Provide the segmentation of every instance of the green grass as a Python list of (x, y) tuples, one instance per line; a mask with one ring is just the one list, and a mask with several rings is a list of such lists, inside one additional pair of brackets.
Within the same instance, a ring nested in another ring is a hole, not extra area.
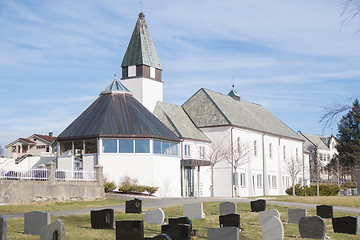
[(324, 204), (328, 205), (339, 206), (355, 208), (360, 208), (360, 196), (306, 196), (308, 197), (300, 196), (273, 196), (275, 197), (271, 197), (270, 196), (271, 200), (277, 201), (292, 202), (302, 203), (317, 204)]
[[(80, 240), (85, 239), (92, 240), (99, 239), (97, 240), (115, 239), (115, 230), (101, 230), (91, 229), (90, 220), (90, 214), (86, 215), (65, 216), (57, 217), (52, 217), (52, 223), (58, 218), (63, 220), (65, 224), (66, 239), (71, 240)], [(250, 212), (250, 204), (246, 203), (238, 203), (238, 212), (241, 216), (241, 220), (242, 232), (240, 232), (240, 239), (262, 239), (262, 235), (261, 228), (258, 223), (258, 213)], [(192, 239), (207, 239), (207, 230), (210, 228), (218, 228), (219, 202), (208, 202), (204, 204), (204, 210), (206, 215), (206, 219), (193, 219), (193, 228), (199, 230), (199, 237)], [(23, 235), (23, 219), (8, 219), (8, 239), (39, 239), (39, 236)], [(282, 221), (284, 225), (285, 239), (299, 239), (300, 235), (296, 224), (287, 224), (287, 208), (279, 206), (269, 206), (268, 204), (267, 209), (276, 208), (280, 213)], [(333, 233), (331, 219), (325, 219), (326, 225), (326, 232), (330, 239), (337, 239), (358, 240), (360, 236), (344, 234)], [(115, 220), (144, 220), (144, 214), (126, 214), (122, 212), (115, 212)], [(159, 225), (144, 223), (145, 233), (145, 237), (154, 236), (161, 233), (161, 226)], [(182, 216), (182, 206), (171, 207), (163, 208), (166, 218)], [(345, 216), (350, 215), (346, 213), (334, 212), (335, 217)], [(315, 210), (307, 210), (309, 216), (315, 216)]]
[(125, 204), (125, 200), (109, 199), (100, 199), (98, 200), (93, 200), (89, 201), (85, 200), (81, 201), (70, 201), (56, 202), (50, 201), (38, 202), (23, 204), (16, 204), (4, 205), (0, 206), (0, 214), (21, 213), (33, 211), (56, 211), (60, 210), (88, 208), (106, 206)]

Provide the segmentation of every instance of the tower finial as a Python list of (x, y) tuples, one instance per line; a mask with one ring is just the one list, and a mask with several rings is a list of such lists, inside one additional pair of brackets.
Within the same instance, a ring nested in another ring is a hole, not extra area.
[(143, 10), (143, 0), (140, 0), (139, 5), (140, 3), (141, 9), (141, 13)]
[(114, 74), (114, 80), (117, 80), (117, 74)]
[(232, 88), (234, 91), (234, 85), (235, 87), (234, 81), (234, 77), (232, 77), (233, 82), (232, 84)]

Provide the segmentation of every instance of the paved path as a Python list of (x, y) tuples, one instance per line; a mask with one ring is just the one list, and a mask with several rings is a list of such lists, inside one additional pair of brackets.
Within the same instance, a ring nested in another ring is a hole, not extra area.
[[(185, 203), (204, 202), (222, 201), (245, 202), (249, 202), (254, 199), (240, 198), (162, 198), (142, 197), (138, 197), (143, 200), (143, 210), (180, 205)], [(97, 210), (107, 208), (111, 208), (117, 211), (125, 211), (125, 204), (120, 205), (106, 206), (94, 208), (79, 209), (67, 210), (55, 211), (51, 212), (51, 216), (77, 215), (82, 214), (89, 214), (91, 210)], [(286, 202), (272, 201), (271, 198), (267, 200), (267, 205), (275, 205), (294, 208), (298, 208), (315, 209), (317, 204), (294, 203), (290, 202)], [(360, 209), (356, 208), (338, 207), (334, 207), (334, 211), (338, 211), (347, 212), (353, 214), (360, 214)], [(106, 194), (107, 198), (128, 200), (134, 198), (134, 196), (127, 196), (116, 194)], [(23, 218), (25, 214), (21, 213), (16, 214), (10, 214), (2, 215), (8, 218)]]

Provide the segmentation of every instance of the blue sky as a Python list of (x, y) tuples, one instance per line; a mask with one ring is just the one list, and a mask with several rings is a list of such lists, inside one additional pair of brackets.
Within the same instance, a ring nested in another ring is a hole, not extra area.
[[(143, 11), (163, 68), (164, 92), (164, 101), (177, 104), (181, 104), (202, 87), (228, 94), (232, 84), (244, 100), (261, 104), (295, 131), (322, 135), (322, 127), (319, 123), (323, 107), (336, 103), (348, 103), (350, 98), (359, 96), (360, 82), (360, 34), (355, 33), (360, 27), (360, 21), (341, 25), (342, 0), (328, 0), (306, 1), (297, 0), (251, 1), (227, 0), (174, 1), (144, 0)], [(52, 1), (30, 0), (5, 0), (0, 2), (0, 145), (4, 146), (20, 137), (27, 137), (34, 133), (45, 134), (52, 131), (56, 136), (96, 99), (99, 94), (111, 81), (115, 73), (121, 75), (121, 62), (141, 8), (138, 0), (107, 0), (103, 1), (87, 0), (64, 0)], [(336, 125), (326, 130), (324, 134), (336, 134)]]

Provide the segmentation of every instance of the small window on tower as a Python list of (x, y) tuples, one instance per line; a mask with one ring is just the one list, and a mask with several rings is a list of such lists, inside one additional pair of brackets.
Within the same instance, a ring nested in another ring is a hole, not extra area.
[(132, 77), (136, 76), (136, 66), (129, 66), (128, 69), (128, 77)]
[(155, 68), (154, 67), (150, 67), (150, 78), (155, 78)]

